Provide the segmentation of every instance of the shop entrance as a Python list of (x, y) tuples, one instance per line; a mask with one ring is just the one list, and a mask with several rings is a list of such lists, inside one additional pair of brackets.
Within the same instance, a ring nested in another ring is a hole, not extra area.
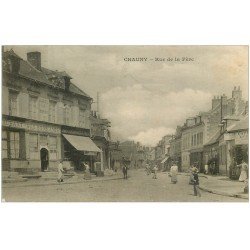
[(47, 170), (48, 170), (49, 158), (49, 153), (47, 149), (46, 148), (42, 148), (40, 151), (41, 167), (41, 171), (43, 172)]

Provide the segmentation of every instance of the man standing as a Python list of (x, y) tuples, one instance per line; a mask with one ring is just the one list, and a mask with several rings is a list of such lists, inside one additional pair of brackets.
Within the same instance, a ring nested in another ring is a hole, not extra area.
[(60, 160), (58, 166), (58, 177), (57, 181), (59, 182), (63, 182), (63, 171), (64, 173), (63, 166), (63, 160)]
[(154, 176), (153, 174), (153, 179), (157, 179), (157, 173), (158, 169), (156, 165), (155, 165), (153, 169), (153, 172)]
[(122, 167), (124, 179), (127, 179), (127, 174), (128, 168), (126, 162), (125, 157), (123, 157), (123, 162), (122, 160), (123, 167)]
[(193, 173), (193, 177), (194, 183), (193, 181), (194, 192), (194, 196), (195, 196), (199, 195), (197, 196), (201, 197), (201, 195), (199, 187), (199, 183), (198, 170), (195, 166), (194, 168), (192, 168)]

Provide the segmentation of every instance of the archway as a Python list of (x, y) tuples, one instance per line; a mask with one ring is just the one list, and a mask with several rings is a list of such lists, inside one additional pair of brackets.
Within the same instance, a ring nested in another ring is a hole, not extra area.
[(49, 158), (49, 153), (47, 149), (45, 148), (41, 148), (40, 153), (41, 167), (41, 171), (43, 172), (47, 170), (48, 170)]

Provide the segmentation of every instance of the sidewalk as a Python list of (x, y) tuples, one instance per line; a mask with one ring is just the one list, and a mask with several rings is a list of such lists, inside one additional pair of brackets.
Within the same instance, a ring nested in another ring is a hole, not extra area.
[[(82, 173), (74, 173), (74, 175), (67, 175), (67, 173), (64, 177), (64, 181), (60, 183), (57, 182), (57, 173), (55, 172), (45, 172), (43, 173), (39, 173), (32, 178), (23, 178), (20, 174), (18, 177), (15, 175), (8, 178), (3, 177), (2, 186), (2, 187), (6, 188), (19, 187), (38, 186), (57, 185), (65, 185), (70, 184), (85, 183), (103, 181), (114, 180), (123, 178), (121, 173), (115, 173), (112, 175), (105, 176), (101, 177), (97, 177), (93, 175), (91, 179), (89, 180), (84, 179), (84, 174)], [(37, 179), (36, 176), (41, 176)], [(22, 175), (26, 177), (28, 175)], [(32, 175), (29, 176), (32, 177)]]
[(229, 177), (225, 176), (212, 176), (208, 175), (200, 174), (200, 189), (204, 191), (220, 195), (232, 197), (245, 199), (249, 199), (249, 196), (243, 192), (244, 188), (244, 183), (236, 180), (231, 180)]

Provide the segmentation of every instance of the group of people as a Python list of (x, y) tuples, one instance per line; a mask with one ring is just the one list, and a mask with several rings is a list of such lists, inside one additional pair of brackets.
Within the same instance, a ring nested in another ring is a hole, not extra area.
[[(199, 173), (198, 169), (194, 166), (190, 168), (190, 177), (189, 184), (193, 184), (194, 196), (198, 196), (201, 197), (201, 193), (199, 187), (199, 178), (198, 173)], [(168, 174), (171, 179), (171, 183), (175, 185), (178, 181), (178, 167), (176, 162), (172, 162), (172, 166), (171, 166), (169, 174)], [(153, 173), (153, 179), (157, 179), (157, 174), (158, 168), (156, 165), (151, 169), (149, 165), (150, 164), (146, 164), (146, 174), (148, 175), (152, 173)]]

